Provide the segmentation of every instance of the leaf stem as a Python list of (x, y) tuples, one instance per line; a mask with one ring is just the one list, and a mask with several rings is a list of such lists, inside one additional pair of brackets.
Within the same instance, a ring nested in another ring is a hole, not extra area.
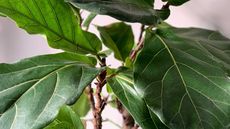
[(138, 52), (143, 48), (143, 44), (144, 44), (143, 38), (145, 27), (145, 25), (142, 25), (141, 27), (141, 31), (139, 37), (138, 44), (137, 42), (137, 46), (131, 53), (130, 58), (133, 62), (134, 61)]

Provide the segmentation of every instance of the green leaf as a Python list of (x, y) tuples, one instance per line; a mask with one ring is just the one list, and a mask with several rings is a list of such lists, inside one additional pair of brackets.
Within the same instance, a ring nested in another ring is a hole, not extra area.
[(92, 12), (99, 14), (112, 16), (113, 17), (119, 20), (130, 22), (139, 22), (143, 24), (149, 25), (153, 25), (157, 24), (160, 20), (161, 19), (167, 19), (170, 13), (169, 9), (155, 10), (153, 8), (153, 4), (151, 0), (144, 0), (146, 1), (140, 0), (99, 0), (95, 1), (89, 0), (66, 0), (78, 8), (85, 9)]
[(71, 106), (71, 107), (75, 113), (79, 115), (80, 117), (84, 117), (88, 113), (90, 109), (90, 105), (86, 94), (84, 93), (82, 93), (82, 94), (75, 104)]
[(78, 61), (82, 59), (74, 59), (71, 54), (69, 58), (66, 54), (56, 54), (52, 55), (47, 55), (30, 58), (22, 60), (20, 62), (13, 64), (0, 64), (0, 108), (0, 114), (3, 114), (0, 118), (0, 129), (39, 129), (46, 126), (48, 124), (55, 118), (58, 113), (60, 107), (66, 104), (73, 104), (79, 98), (82, 93), (84, 89), (97, 75), (101, 70), (94, 68), (80, 62)]
[(134, 43), (134, 37), (133, 32), (131, 26), (126, 24), (122, 22), (118, 23), (115, 23), (107, 26), (101, 27), (97, 27), (100, 33), (101, 38), (102, 38), (104, 45), (114, 51), (114, 54), (115, 58), (124, 62), (129, 55), (131, 50), (132, 50)]
[(72, 52), (85, 53), (90, 53), (94, 54), (101, 50), (101, 43), (99, 39), (93, 34), (82, 30), (78, 22), (79, 21), (74, 14), (74, 13), (70, 6), (62, 0), (0, 0), (0, 12), (9, 17), (15, 21), (19, 27), (25, 29), (28, 33), (33, 34), (42, 34), (46, 35), (49, 45), (54, 48)]
[(143, 49), (138, 56), (134, 65), (135, 72), (134, 74), (135, 86), (138, 92), (144, 99), (151, 111), (158, 115), (161, 120), (172, 129), (225, 129), (229, 128), (230, 120), (230, 80), (229, 76), (230, 64), (230, 56), (226, 53), (230, 47), (230, 40), (225, 38), (216, 32), (202, 29), (188, 28), (179, 29), (168, 26), (161, 26), (154, 32), (147, 32), (144, 48)]
[(102, 57), (108, 57), (109, 56), (114, 52), (110, 49), (106, 49), (108, 50), (101, 51), (97, 54)]
[(0, 13), (1, 18), (2, 17), (6, 17), (4, 14)]
[(183, 4), (191, 0), (163, 0), (161, 1), (167, 2), (171, 5), (178, 6)]
[(150, 114), (148, 108), (145, 103), (143, 99), (139, 96), (134, 88), (133, 80), (132, 77), (132, 73), (121, 73), (112, 78), (108, 81), (109, 84), (115, 94), (126, 108), (129, 112), (134, 118), (140, 126), (144, 129), (159, 129), (157, 128), (163, 129), (167, 129), (167, 127), (162, 124), (155, 114)]
[(97, 15), (98, 14), (92, 13), (91, 12), (85, 20), (83, 24), (83, 26), (87, 28), (88, 29), (90, 25), (90, 24)]
[(71, 108), (67, 106), (63, 106), (60, 110), (58, 115), (56, 119), (48, 126), (43, 129), (84, 129), (84, 126), (81, 121), (80, 116), (79, 116), (76, 114), (75, 113)]

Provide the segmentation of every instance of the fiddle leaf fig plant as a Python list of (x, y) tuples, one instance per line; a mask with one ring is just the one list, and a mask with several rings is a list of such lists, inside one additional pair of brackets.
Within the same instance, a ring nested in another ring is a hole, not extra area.
[[(0, 129), (86, 129), (88, 122), (92, 122), (94, 129), (102, 129), (104, 120), (101, 113), (109, 103), (120, 112), (123, 119), (122, 128), (129, 129), (230, 129), (230, 40), (216, 31), (197, 28), (177, 28), (164, 22), (170, 15), (170, 6), (181, 6), (190, 0), (162, 0), (163, 4), (161, 9), (155, 9), (153, 0), (37, 0), (0, 0), (0, 16), (14, 20), (18, 26), (30, 34), (39, 34), (45, 36), (50, 47), (64, 51), (54, 54), (43, 55), (24, 59), (12, 64), (0, 63)], [(94, 24), (93, 20), (98, 15), (107, 15), (121, 21), (106, 26), (96, 25), (99, 35), (88, 31), (90, 24)], [(112, 53), (115, 59), (121, 62), (121, 67), (111, 68), (106, 58)], [(131, 25), (135, 22), (141, 25), (139, 39), (136, 43)], [(84, 20), (81, 15), (82, 10), (92, 13)], [(93, 118), (89, 120), (83, 118), (89, 113), (93, 113)], [(107, 88), (108, 96), (102, 93), (103, 88)]]

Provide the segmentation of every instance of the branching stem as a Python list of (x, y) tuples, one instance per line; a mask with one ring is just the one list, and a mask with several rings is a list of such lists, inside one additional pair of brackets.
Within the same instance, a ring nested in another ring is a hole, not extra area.
[[(88, 86), (87, 88), (88, 94), (88, 98), (91, 104), (92, 112), (93, 110), (93, 117), (94, 115), (93, 121), (94, 129), (101, 129), (102, 127), (102, 115), (101, 117), (102, 112), (104, 109), (107, 103), (108, 97), (106, 97), (102, 98), (101, 94), (103, 86), (107, 83), (106, 80), (106, 70), (104, 70), (98, 75), (97, 80), (98, 81), (94, 84), (96, 85), (96, 90), (94, 94), (93, 95), (93, 90), (91, 86)], [(98, 59), (100, 63), (101, 68), (106, 66), (106, 62), (105, 58), (102, 58), (101, 60), (100, 56), (97, 56)]]

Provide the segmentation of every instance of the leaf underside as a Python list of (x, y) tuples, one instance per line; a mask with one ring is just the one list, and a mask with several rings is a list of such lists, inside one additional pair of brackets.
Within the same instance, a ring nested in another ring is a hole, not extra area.
[(160, 119), (168, 126), (173, 129), (228, 129), (230, 125), (230, 80), (229, 76), (230, 64), (230, 58), (229, 54), (230, 46), (230, 40), (222, 36), (216, 32), (202, 29), (188, 28), (181, 29), (170, 27), (160, 27), (154, 32), (147, 32), (144, 48), (138, 56), (134, 66), (135, 72), (134, 74), (135, 86), (138, 92), (144, 99), (146, 103), (153, 113), (157, 114)]
[(26, 59), (14, 64), (0, 64), (0, 103), (0, 114), (3, 114), (0, 118), (0, 129), (39, 129), (46, 126), (48, 124), (55, 118), (59, 110), (59, 108), (65, 104), (72, 104), (79, 98), (83, 91), (86, 86), (93, 80), (100, 71), (99, 69), (93, 68), (88, 65), (80, 63), (78, 59), (74, 60), (71, 56), (68, 58), (68, 54), (64, 53), (64, 60), (63, 58), (63, 54), (59, 54), (40, 56)]
[(149, 4), (151, 3), (151, 1), (133, 0), (103, 0), (97, 1), (99, 0), (94, 1), (90, 0), (67, 0), (65, 1), (69, 2), (75, 6), (82, 9), (85, 9), (92, 12), (104, 15), (108, 15), (115, 18), (119, 20), (130, 22), (137, 22), (148, 25), (154, 25), (158, 23), (161, 19), (167, 19), (170, 13), (169, 9), (155, 10), (153, 8), (153, 4)]

